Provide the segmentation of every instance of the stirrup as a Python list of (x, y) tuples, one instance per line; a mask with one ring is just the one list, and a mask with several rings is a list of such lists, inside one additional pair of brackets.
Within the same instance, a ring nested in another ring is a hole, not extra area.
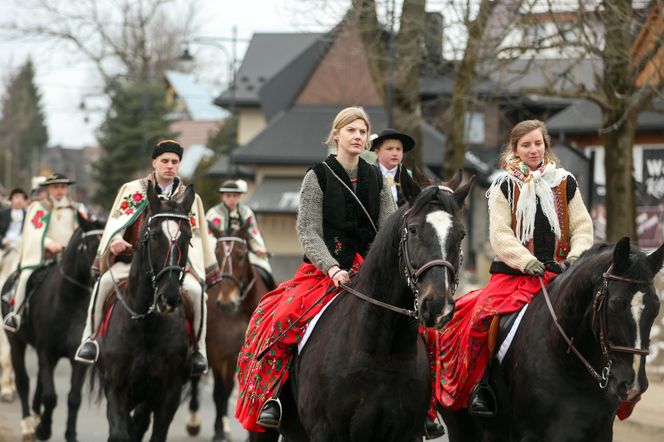
[[(263, 406), (262, 406), (258, 416), (257, 423), (265, 428), (269, 428), (274, 429), (280, 427), (283, 414), (283, 410), (282, 405), (279, 398), (271, 398), (267, 400)], [(266, 407), (270, 405), (271, 403), (276, 404), (278, 408), (279, 412), (279, 418), (276, 425), (272, 424), (265, 424), (260, 422), (260, 415), (262, 414)]]
[[(496, 396), (492, 388), (489, 384), (485, 384), (479, 383), (476, 387), (471, 394), (468, 406), (468, 411), (471, 416), (487, 418), (494, 418), (497, 414), (498, 405)], [(486, 404), (488, 409), (485, 411), (473, 410), (472, 405), (473, 399), (478, 396), (483, 395), (492, 403), (493, 409), (491, 408), (491, 404)]]
[[(74, 359), (79, 362), (91, 365), (96, 363), (100, 354), (100, 350), (98, 342), (94, 339), (88, 339), (77, 348)], [(95, 346), (96, 350), (95, 356), (93, 360), (83, 358), (79, 356), (79, 352), (86, 343), (90, 343)]]
[[(14, 312), (9, 312), (5, 317), (3, 321), (3, 328), (7, 331), (14, 333), (16, 333), (20, 327), (21, 321), (21, 317)], [(9, 321), (12, 317), (13, 318), (15, 322), (16, 326), (9, 325)]]

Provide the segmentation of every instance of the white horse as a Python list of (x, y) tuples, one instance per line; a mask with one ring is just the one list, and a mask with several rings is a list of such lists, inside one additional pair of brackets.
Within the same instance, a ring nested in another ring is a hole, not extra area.
[[(9, 343), (6, 336), (4, 328), (0, 325), (0, 400), (7, 402), (14, 400), (16, 392), (14, 380), (14, 374), (11, 362)], [(0, 288), (2, 288), (7, 279), (18, 266), (19, 256), (17, 249), (9, 247), (0, 252)]]

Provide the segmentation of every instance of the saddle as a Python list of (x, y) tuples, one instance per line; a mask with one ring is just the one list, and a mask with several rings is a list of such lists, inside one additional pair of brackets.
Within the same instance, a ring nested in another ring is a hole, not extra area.
[[(103, 322), (100, 326), (98, 333), (98, 335), (102, 337), (107, 334), (113, 312), (118, 300), (116, 291), (114, 290), (104, 299), (103, 315), (102, 313)], [(187, 325), (187, 329), (190, 341), (193, 343), (195, 335), (193, 325), (193, 307), (188, 298), (181, 293), (180, 298), (185, 310), (185, 320)], [(127, 279), (118, 280), (118, 289), (125, 293), (128, 281)]]
[(503, 315), (498, 315), (493, 317), (489, 330), (488, 341), (489, 357), (492, 358), (495, 353), (495, 349), (500, 347), (514, 324), (521, 310), (521, 309), (514, 312)]

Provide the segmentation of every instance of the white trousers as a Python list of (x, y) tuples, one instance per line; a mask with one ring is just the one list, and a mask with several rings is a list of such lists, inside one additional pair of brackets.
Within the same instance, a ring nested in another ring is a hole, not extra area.
[[(93, 337), (98, 330), (101, 324), (103, 313), (103, 307), (107, 296), (111, 294), (114, 289), (113, 280), (117, 283), (129, 277), (130, 263), (116, 262), (98, 280), (93, 289), (93, 294), (90, 300), (86, 324), (83, 333), (81, 343)], [(185, 295), (191, 304), (193, 312), (193, 321), (194, 333), (199, 333), (196, 340), (197, 344), (197, 350), (206, 357), (206, 316), (207, 312), (206, 308), (207, 294), (202, 290), (202, 286), (194, 276), (190, 273), (186, 273), (183, 282), (183, 287)]]
[[(13, 312), (18, 313), (20, 308), (23, 304), (26, 297), (26, 292), (28, 280), (33, 273), (34, 273), (35, 269), (23, 269), (20, 273), (14, 299), (14, 303)], [(19, 313), (22, 314), (23, 310)]]

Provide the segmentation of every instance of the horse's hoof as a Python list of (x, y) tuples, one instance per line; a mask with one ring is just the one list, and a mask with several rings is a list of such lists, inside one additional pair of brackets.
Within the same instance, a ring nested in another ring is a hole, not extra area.
[(49, 440), (51, 436), (51, 429), (44, 426), (41, 423), (36, 427), (35, 432), (36, 438), (39, 440)]
[(215, 442), (225, 442), (230, 441), (230, 435), (224, 432), (220, 432), (222, 433), (216, 433), (213, 438), (212, 441)]
[(35, 434), (33, 433), (22, 434), (22, 441), (25, 442), (32, 442), (36, 441)]
[(14, 392), (2, 392), (4, 393), (0, 393), (0, 401), (3, 402), (12, 402), (15, 398), (16, 397)]
[(187, 424), (186, 427), (187, 433), (191, 436), (196, 436), (200, 433), (201, 425), (199, 424), (191, 425), (193, 424)]

